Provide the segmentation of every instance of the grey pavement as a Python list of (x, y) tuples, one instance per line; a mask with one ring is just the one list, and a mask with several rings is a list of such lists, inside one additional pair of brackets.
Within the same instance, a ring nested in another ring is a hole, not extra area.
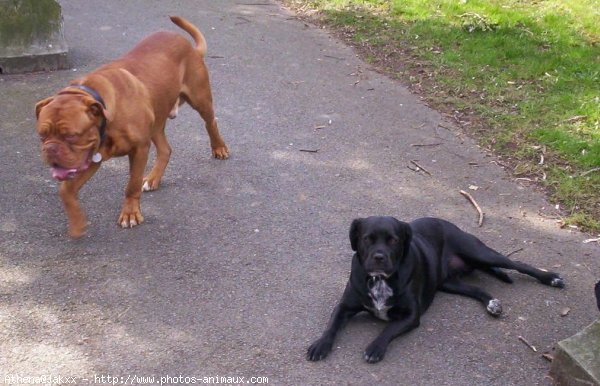
[[(78, 384), (91, 384), (96, 376), (176, 376), (263, 376), (273, 385), (548, 385), (549, 362), (541, 357), (561, 339), (571, 336), (598, 317), (591, 289), (600, 276), (599, 245), (582, 243), (588, 236), (557, 226), (554, 207), (535, 189), (507, 174), (496, 160), (397, 82), (375, 72), (349, 48), (323, 30), (304, 23), (270, 0), (61, 1), (73, 70), (0, 77), (0, 384), (6, 375), (75, 377)], [(147, 221), (134, 229), (122, 230), (116, 225), (127, 177), (126, 158), (108, 161), (82, 191), (81, 200), (91, 222), (87, 236), (74, 242), (66, 236), (66, 219), (50, 172), (41, 162), (33, 108), (36, 101), (57, 92), (67, 82), (124, 53), (145, 35), (160, 29), (178, 30), (168, 19), (169, 14), (183, 15), (201, 28), (208, 42), (208, 62), (221, 131), (233, 154), (228, 161), (211, 160), (208, 139), (198, 115), (187, 106), (166, 128), (174, 152), (160, 189), (143, 195), (141, 207)], [(504, 316), (492, 319), (476, 301), (440, 293), (417, 330), (393, 341), (383, 362), (371, 366), (362, 359), (363, 350), (385, 325), (367, 315), (356, 317), (340, 335), (328, 359), (314, 364), (305, 360), (306, 347), (321, 334), (347, 279), (352, 255), (347, 234), (352, 218), (383, 213), (407, 220), (427, 215), (449, 219), (504, 253), (521, 250), (511, 257), (562, 273), (568, 286), (563, 290), (547, 287), (514, 272), (512, 286), (479, 274), (470, 279), (503, 301)], [(458, 190), (470, 191), (486, 214), (484, 225), (478, 228), (476, 212)], [(432, 175), (408, 169), (414, 159)], [(537, 348), (535, 352), (518, 339), (520, 335)]]

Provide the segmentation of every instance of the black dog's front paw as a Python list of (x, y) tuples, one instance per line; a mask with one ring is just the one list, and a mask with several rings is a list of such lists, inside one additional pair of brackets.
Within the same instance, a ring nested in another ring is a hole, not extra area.
[(307, 360), (312, 361), (318, 361), (324, 359), (332, 349), (332, 344), (333, 342), (327, 339), (322, 338), (317, 340), (308, 348), (307, 353)]
[(564, 288), (565, 286), (565, 282), (563, 278), (559, 276), (553, 278), (550, 283), (551, 286), (559, 288)]
[(369, 345), (365, 351), (364, 355), (364, 359), (369, 363), (376, 363), (382, 360), (384, 357), (387, 347), (386, 345), (383, 345), (377, 342), (374, 342)]

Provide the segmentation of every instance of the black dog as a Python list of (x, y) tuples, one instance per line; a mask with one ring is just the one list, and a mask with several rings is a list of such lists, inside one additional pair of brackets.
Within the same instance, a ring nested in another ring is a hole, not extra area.
[(505, 282), (512, 283), (511, 279), (501, 268), (516, 270), (538, 279), (541, 283), (555, 287), (564, 287), (564, 280), (556, 273), (543, 271), (523, 263), (514, 261), (488, 247), (473, 235), (462, 231), (452, 223), (437, 218), (422, 218), (408, 224), (391, 217), (371, 217), (353, 220), (349, 233), (352, 249), (356, 252), (353, 257), (350, 277), (340, 302), (334, 309), (327, 328), (321, 337), (310, 346), (307, 353), (307, 360), (316, 361), (324, 359), (331, 350), (336, 334), (349, 318), (361, 311), (367, 310), (377, 317), (390, 322), (383, 331), (366, 349), (364, 357), (367, 362), (374, 363), (382, 359), (391, 340), (419, 326), (420, 318), (430, 305), (437, 290), (463, 295), (481, 301), (491, 315), (498, 316), (502, 313), (501, 303), (480, 288), (460, 282), (460, 277), (477, 269), (492, 275)]
[(600, 280), (597, 284), (596, 282), (596, 287), (594, 289), (596, 292), (596, 303), (598, 306), (598, 310), (600, 310)]

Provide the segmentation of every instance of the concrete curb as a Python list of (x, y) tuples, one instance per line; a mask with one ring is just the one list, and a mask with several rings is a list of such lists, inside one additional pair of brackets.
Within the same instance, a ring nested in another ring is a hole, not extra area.
[(559, 342), (557, 348), (557, 353), (551, 367), (550, 373), (557, 385), (573, 386), (590, 385), (600, 385), (600, 318), (575, 335)]
[(54, 0), (24, 0), (16, 1), (0, 0), (0, 74), (10, 74), (37, 71), (64, 69), (69, 67), (67, 55), (68, 49), (64, 35), (62, 13), (60, 5)]

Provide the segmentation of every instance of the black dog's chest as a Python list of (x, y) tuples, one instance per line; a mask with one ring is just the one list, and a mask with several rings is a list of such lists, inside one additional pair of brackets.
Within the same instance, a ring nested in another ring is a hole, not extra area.
[(368, 304), (364, 304), (365, 307), (378, 318), (387, 321), (391, 320), (389, 319), (388, 312), (392, 306), (391, 298), (393, 297), (393, 290), (383, 278), (371, 278), (367, 284), (369, 300)]

